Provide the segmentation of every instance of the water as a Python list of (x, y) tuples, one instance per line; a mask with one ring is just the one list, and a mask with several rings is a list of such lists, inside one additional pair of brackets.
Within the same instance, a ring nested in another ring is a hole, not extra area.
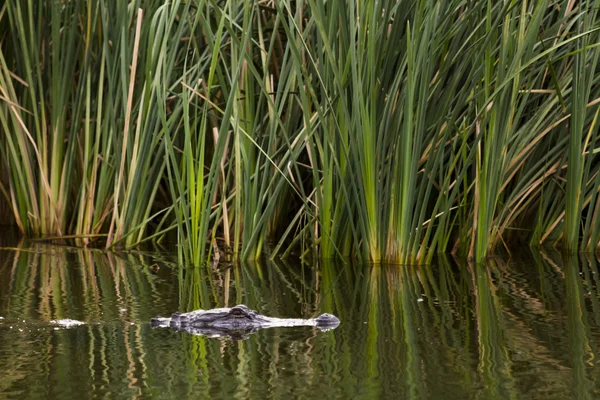
[[(592, 399), (600, 396), (595, 376), (599, 376), (600, 304), (599, 274), (596, 259), (539, 254), (492, 260), (484, 266), (461, 264), (442, 258), (432, 266), (412, 267), (356, 265), (348, 266), (327, 261), (317, 266), (268, 262), (231, 267), (178, 269), (173, 254), (149, 253), (114, 254), (35, 244), (0, 251), (0, 399), (49, 398), (145, 398), (168, 399), (203, 398), (386, 399), (521, 399)], [(242, 302), (268, 316), (307, 318), (329, 311), (343, 321), (336, 330), (322, 332), (312, 327), (277, 328), (263, 329), (243, 340), (204, 337), (150, 327), (148, 321), (154, 316), (168, 316), (174, 311), (230, 306)], [(78, 320), (85, 324), (67, 327), (49, 322), (62, 319)]]

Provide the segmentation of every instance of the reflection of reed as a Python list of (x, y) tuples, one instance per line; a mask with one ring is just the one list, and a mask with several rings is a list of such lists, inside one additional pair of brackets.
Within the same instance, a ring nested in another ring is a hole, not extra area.
[[(582, 281), (579, 273), (580, 269), (580, 264), (576, 255), (565, 256), (562, 259), (563, 268), (565, 272), (565, 279), (567, 299), (568, 327), (571, 357), (572, 361), (573, 387), (573, 393), (576, 398), (581, 399), (590, 399), (594, 389), (593, 381), (587, 377), (587, 365), (593, 365), (594, 354), (591, 350), (588, 337), (589, 328), (587, 324), (587, 316), (583, 293)], [(589, 269), (585, 267), (585, 262), (580, 263), (587, 272)]]
[(402, 342), (404, 343), (404, 355), (403, 357), (405, 390), (408, 398), (416, 399), (424, 397), (424, 382), (420, 366), (422, 363), (422, 353), (419, 345), (420, 335), (427, 335), (426, 332), (420, 330), (423, 320), (418, 304), (421, 297), (421, 291), (417, 276), (419, 268), (409, 266), (398, 271), (391, 270), (388, 274), (388, 281), (397, 283), (392, 286), (388, 286), (391, 306), (398, 305), (398, 316), (392, 319), (401, 321)]
[[(592, 291), (597, 285), (585, 277), (592, 277), (587, 261), (574, 258), (561, 258), (554, 254), (541, 253), (542, 257), (532, 257), (518, 258), (509, 265), (494, 259), (485, 265), (483, 275), (487, 275), (488, 287), (493, 298), (491, 304), (495, 304), (490, 316), (494, 312), (501, 317), (502, 324), (498, 329), (503, 338), (501, 344), (506, 355), (495, 359), (499, 364), (510, 367), (509, 388), (514, 397), (516, 392), (516, 373), (519, 380), (529, 382), (528, 396), (545, 397), (558, 393), (570, 393), (576, 398), (589, 398), (593, 389), (587, 376), (592, 363), (585, 362), (596, 354), (590, 347), (588, 318), (597, 318), (597, 313), (590, 314), (586, 310), (583, 288), (587, 286)], [(478, 324), (493, 320), (478, 318)], [(493, 376), (504, 376), (494, 371)]]
[(478, 333), (479, 362), (478, 367), (482, 384), (485, 390), (481, 392), (481, 397), (486, 399), (495, 398), (515, 398), (511, 359), (508, 354), (506, 334), (500, 301), (497, 295), (497, 290), (491, 274), (496, 270), (495, 259), (486, 264), (470, 264), (469, 267), (473, 281)]
[[(33, 384), (41, 386), (37, 390), (43, 391), (44, 382), (57, 380), (57, 373), (68, 383), (70, 376), (87, 376), (79, 385), (95, 387), (97, 382), (112, 383), (122, 381), (122, 376), (115, 376), (114, 365), (126, 365), (125, 373), (129, 395), (134, 398), (141, 394), (142, 387), (139, 383), (146, 379), (145, 349), (142, 337), (142, 324), (130, 325), (129, 321), (139, 322), (149, 319), (150, 308), (143, 305), (151, 303), (155, 291), (154, 278), (147, 268), (131, 267), (137, 265), (149, 265), (144, 256), (128, 255), (123, 258), (110, 253), (88, 250), (80, 250), (59, 246), (34, 244), (23, 252), (18, 248), (6, 259), (11, 261), (12, 269), (0, 268), (0, 281), (10, 283), (11, 287), (2, 291), (6, 296), (0, 298), (2, 310), (7, 321), (14, 321), (22, 332), (10, 341), (12, 347), (7, 354), (19, 353), (14, 347), (22, 347), (23, 354), (28, 354), (26, 362), (0, 366), (3, 371), (3, 380), (6, 371), (13, 371), (15, 376), (26, 376), (28, 370), (44, 371), (45, 379)], [(46, 334), (49, 328), (49, 320), (75, 319), (87, 322), (86, 326), (71, 330), (60, 331), (53, 335)], [(43, 346), (37, 339), (35, 345), (45, 350), (31, 354), (26, 345), (36, 337), (44, 338)], [(105, 325), (116, 324), (120, 326), (120, 334), (113, 334)], [(86, 365), (79, 365), (82, 353), (88, 356)], [(76, 343), (72, 341), (77, 332), (85, 332)], [(67, 390), (64, 386), (55, 390)]]
[[(437, 397), (471, 388), (485, 398), (518, 398), (529, 395), (536, 397), (568, 392), (569, 388), (565, 352), (569, 342), (551, 337), (554, 333), (560, 338), (565, 329), (573, 330), (572, 338), (585, 352), (573, 352), (573, 363), (585, 359), (588, 364), (572, 371), (581, 383), (576, 393), (591, 393), (582, 378), (592, 368), (590, 343), (578, 339), (587, 332), (581, 324), (566, 321), (563, 312), (565, 293), (560, 284), (565, 278), (557, 272), (563, 267), (553, 267), (543, 260), (534, 263), (528, 258), (515, 265), (491, 259), (486, 265), (453, 266), (442, 256), (436, 266), (403, 267), (355, 266), (354, 270), (337, 270), (333, 267), (321, 272), (323, 276), (335, 277), (343, 283), (344, 292), (334, 290), (331, 298), (336, 299), (336, 309), (345, 310), (344, 321), (350, 321), (340, 327), (342, 331), (358, 329), (357, 325), (347, 327), (354, 321), (368, 321), (364, 337), (342, 336), (353, 343), (341, 347), (344, 368), (363, 378), (355, 388), (358, 394), (377, 396), (377, 387), (386, 371), (392, 371), (398, 385), (396, 393), (404, 393), (407, 398)], [(588, 291), (598, 292), (594, 274), (583, 269), (582, 277), (572, 275), (573, 280)], [(572, 308), (580, 311), (579, 321), (585, 321), (587, 313), (582, 305)], [(396, 340), (392, 346), (386, 345), (381, 339), (392, 337)], [(574, 290), (570, 290), (567, 301), (572, 303)], [(596, 299), (591, 299), (591, 307), (594, 311)]]
[(380, 294), (380, 284), (381, 268), (375, 266), (370, 269), (368, 277), (369, 289), (366, 296), (367, 302), (363, 305), (367, 311), (363, 311), (367, 316), (367, 335), (364, 355), (365, 359), (366, 369), (365, 384), (373, 398), (381, 398), (380, 385), (379, 345), (379, 337), (381, 324), (380, 317), (380, 307), (382, 303), (379, 298)]
[[(78, 385), (98, 393), (119, 386), (129, 398), (153, 393), (159, 397), (213, 397), (217, 393), (224, 397), (254, 398), (268, 392), (274, 397), (285, 397), (292, 386), (296, 397), (312, 397), (316, 387), (323, 392), (323, 398), (379, 398), (391, 393), (406, 398), (449, 398), (481, 397), (490, 398), (544, 398), (557, 393), (592, 399), (594, 387), (592, 378), (598, 371), (593, 358), (597, 352), (592, 329), (600, 320), (598, 298), (598, 269), (595, 260), (560, 258), (553, 254), (519, 259), (517, 264), (493, 260), (484, 265), (457, 265), (442, 256), (433, 266), (388, 267), (377, 265), (357, 265), (348, 267), (329, 260), (310, 268), (278, 262), (253, 262), (248, 264), (174, 270), (171, 285), (157, 278), (145, 265), (155, 263), (143, 255), (120, 255), (36, 245), (26, 251), (15, 251), (0, 263), (0, 308), (7, 320), (48, 321), (52, 319), (73, 318), (90, 322), (87, 326), (55, 333), (38, 331), (18, 333), (9, 346), (0, 341), (0, 354), (23, 353), (27, 357), (0, 358), (3, 374), (0, 391), (8, 391), (29, 379), (27, 373), (35, 368), (37, 380), (31, 383), (31, 393), (44, 393), (49, 379), (68, 381), (70, 376), (78, 377)], [(262, 330), (245, 341), (218, 340), (165, 330), (149, 330), (146, 324), (129, 325), (177, 310), (230, 306), (242, 302), (266, 315), (308, 318), (326, 311), (336, 314), (343, 323), (333, 332), (320, 332), (312, 328)], [(32, 342), (44, 350), (34, 354), (27, 353)], [(164, 392), (148, 392), (154, 383), (162, 385)]]
[[(302, 386), (318, 385), (322, 380), (322, 368), (314, 359), (324, 357), (335, 366), (339, 362), (336, 351), (331, 342), (317, 339), (333, 335), (319, 332), (317, 328), (291, 329), (275, 328), (253, 334), (251, 340), (232, 342), (228, 340), (217, 340), (188, 335), (183, 336), (186, 362), (194, 372), (189, 378), (189, 385), (205, 388), (212, 388), (208, 377), (219, 373), (217, 358), (225, 361), (233, 379), (237, 382), (236, 389), (230, 393), (222, 391), (222, 395), (245, 398), (252, 397), (253, 391), (265, 390), (276, 397), (285, 395), (288, 389), (281, 386), (282, 376), (294, 370), (302, 380)], [(332, 289), (336, 278), (329, 274), (335, 269), (324, 267), (317, 271), (313, 268), (299, 269), (288, 265), (284, 262), (265, 261), (226, 266), (222, 269), (210, 267), (204, 268), (185, 269), (180, 273), (181, 311), (202, 308), (222, 307), (242, 303), (267, 315), (309, 318), (323, 312), (337, 313), (335, 304), (340, 293)], [(284, 340), (288, 335), (297, 336), (297, 341)], [(262, 371), (259, 378), (256, 371)]]

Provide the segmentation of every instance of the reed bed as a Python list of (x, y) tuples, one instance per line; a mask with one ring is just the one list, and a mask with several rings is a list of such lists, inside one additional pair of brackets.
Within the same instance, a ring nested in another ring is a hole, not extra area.
[(437, 252), (454, 252), (480, 261), (500, 247), (518, 243), (559, 246), (570, 251), (596, 251), (600, 240), (600, 163), (598, 145), (600, 20), (597, 1), (434, 1), (401, 0), (377, 2), (148, 0), (6, 1), (0, 7), (0, 148), (2, 175), (0, 193), (13, 212), (0, 222), (13, 223), (28, 237), (72, 237), (81, 245), (132, 247), (146, 241), (159, 241), (174, 231), (182, 261), (197, 266), (219, 253), (241, 260), (295, 254), (403, 263), (427, 263)]

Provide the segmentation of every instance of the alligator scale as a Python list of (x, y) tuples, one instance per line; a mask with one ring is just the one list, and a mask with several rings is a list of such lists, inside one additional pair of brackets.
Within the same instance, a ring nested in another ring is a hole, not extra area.
[(314, 319), (291, 319), (270, 317), (264, 316), (242, 304), (229, 308), (220, 308), (208, 310), (197, 310), (185, 313), (175, 313), (169, 318), (156, 317), (151, 320), (151, 327), (169, 327), (177, 331), (185, 331), (197, 335), (223, 337), (227, 337), (235, 339), (242, 339), (262, 328), (279, 327), (314, 326), (321, 330), (328, 330), (336, 328), (341, 321), (332, 314), (323, 314)]

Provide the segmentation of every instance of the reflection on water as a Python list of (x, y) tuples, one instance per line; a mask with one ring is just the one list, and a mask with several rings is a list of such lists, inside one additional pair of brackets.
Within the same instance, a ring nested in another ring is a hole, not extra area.
[[(232, 267), (180, 269), (173, 263), (174, 255), (155, 253), (116, 254), (36, 244), (0, 251), (0, 398), (140, 398), (355, 398), (463, 399), (467, 398), (598, 399), (598, 341), (600, 337), (600, 292), (597, 260), (553, 254), (521, 255), (508, 261), (493, 259), (485, 265), (456, 264), (444, 258), (427, 267), (346, 266), (327, 261), (316, 267), (280, 262), (253, 263)], [(229, 307), (241, 302), (269, 317), (310, 318), (325, 312), (336, 314), (343, 323), (335, 330), (322, 332), (314, 327), (274, 328), (257, 332), (244, 340), (217, 339), (149, 327), (151, 317), (200, 308)], [(82, 321), (84, 325), (62, 326), (50, 322), (67, 319)]]

